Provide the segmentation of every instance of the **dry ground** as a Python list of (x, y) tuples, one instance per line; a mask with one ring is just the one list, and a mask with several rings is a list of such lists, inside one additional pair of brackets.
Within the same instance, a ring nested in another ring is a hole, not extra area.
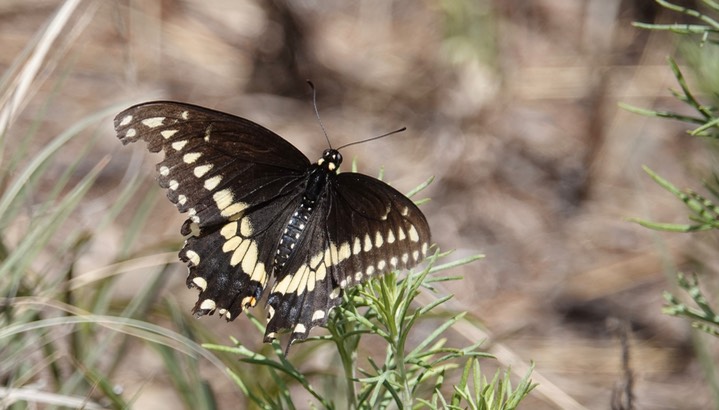
[[(696, 186), (711, 164), (705, 143), (685, 137), (683, 124), (639, 117), (616, 107), (621, 100), (638, 106), (679, 109), (666, 88), (675, 86), (665, 58), (676, 53), (671, 35), (633, 29), (631, 21), (675, 21), (651, 1), (501, 0), (450, 1), (374, 0), (323, 2), (166, 0), (157, 2), (109, 1), (80, 3), (74, 22), (55, 44), (45, 83), (36, 89), (11, 130), (10, 139), (20, 139), (49, 98), (53, 104), (40, 125), (48, 139), (93, 110), (117, 103), (133, 103), (159, 98), (187, 101), (248, 117), (280, 133), (314, 159), (326, 145), (313, 113), (305, 79), (313, 79), (319, 91), (318, 108), (335, 146), (407, 125), (405, 134), (348, 149), (344, 158), (357, 157), (361, 168), (370, 174), (384, 165), (386, 179), (405, 192), (432, 175), (437, 179), (425, 193), (433, 200), (424, 206), (437, 244), (444, 250), (456, 249), (456, 257), (482, 252), (487, 258), (462, 269), (465, 281), (448, 286), (457, 309), (470, 311), (492, 336), (486, 347), (499, 354), (502, 365), (536, 362), (536, 375), (544, 384), (525, 404), (532, 409), (582, 408), (562, 399), (564, 394), (589, 409), (608, 408), (613, 387), (623, 379), (617, 327), (630, 326), (631, 366), (636, 376), (635, 394), (639, 409), (707, 408), (714, 402), (696, 356), (688, 323), (661, 314), (661, 290), (673, 288), (672, 274), (677, 268), (714, 276), (717, 267), (709, 235), (658, 235), (625, 220), (632, 216), (675, 222), (684, 221), (684, 209), (640, 170), (644, 163), (681, 187)], [(62, 2), (46, 0), (6, 0), (0, 3), (0, 70), (6, 71)], [(113, 159), (101, 178), (107, 189), (76, 218), (87, 224), (104, 208), (129, 167), (142, 166), (151, 177), (155, 161), (139, 146), (123, 148), (114, 137), (110, 117), (88, 161), (88, 168), (108, 153)], [(137, 248), (175, 240), (182, 219), (170, 204), (160, 200)], [(107, 264), (122, 227), (122, 220), (83, 259), (83, 270)], [(176, 277), (166, 286), (190, 309), (196, 295), (184, 288), (184, 268), (178, 265)], [(139, 404), (173, 399), (160, 385), (146, 389)], [(234, 335), (242, 324), (205, 319), (220, 335)], [(147, 368), (127, 369), (127, 378), (142, 378)], [(701, 335), (699, 339), (716, 355), (716, 343)], [(225, 380), (217, 389), (233, 390)], [(144, 366), (156, 366), (148, 356)]]

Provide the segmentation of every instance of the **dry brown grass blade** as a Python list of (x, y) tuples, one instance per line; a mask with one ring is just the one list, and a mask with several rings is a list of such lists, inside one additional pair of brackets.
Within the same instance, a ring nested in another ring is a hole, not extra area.
[(172, 263), (177, 262), (177, 252), (167, 252), (160, 254), (156, 254), (140, 257), (101, 267), (78, 275), (68, 282), (68, 289), (75, 290), (112, 276), (122, 274), (130, 271), (147, 268), (160, 266)]
[(31, 86), (35, 81), (41, 70), (51, 50), (52, 46), (63, 31), (74, 12), (82, 0), (67, 0), (49, 22), (44, 30), (40, 32), (36, 43), (29, 45), (33, 50), (15, 78), (12, 79), (11, 84), (0, 97), (0, 134), (4, 134), (18, 114), (28, 99)]

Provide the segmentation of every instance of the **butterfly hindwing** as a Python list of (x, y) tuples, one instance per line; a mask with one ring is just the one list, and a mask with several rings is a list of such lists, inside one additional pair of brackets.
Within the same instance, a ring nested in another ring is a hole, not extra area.
[(342, 291), (336, 278), (340, 256), (341, 251), (330, 239), (325, 218), (331, 205), (331, 193), (323, 197), (309, 221), (303, 236), (297, 244), (298, 249), (277, 278), (268, 297), (268, 322), (265, 337), (265, 342), (274, 339), (279, 331), (288, 329), (291, 333), (287, 347), (297, 340), (306, 340), (311, 328), (326, 324), (332, 308), (339, 306), (342, 301)]
[(331, 309), (341, 304), (343, 289), (391, 270), (407, 269), (416, 266), (426, 255), (431, 238), (429, 227), (423, 215), (412, 201), (382, 181), (357, 173), (341, 173), (328, 185), (326, 193), (319, 205), (299, 246), (298, 257), (289, 263), (285, 276), (278, 278), (269, 295), (268, 302), (270, 309), (266, 340), (274, 338), (277, 331), (284, 329), (291, 329), (290, 343), (307, 338), (311, 328), (326, 324)]
[[(335, 228), (327, 227), (333, 240), (338, 243), (351, 243), (353, 272), (347, 269), (341, 270), (344, 274), (338, 279), (342, 287), (364, 280), (376, 274), (381, 274), (390, 270), (410, 269), (420, 263), (426, 257), (431, 240), (431, 233), (427, 222), (423, 214), (411, 200), (395, 189), (382, 181), (359, 173), (342, 173), (337, 176), (335, 205), (331, 211), (328, 220), (335, 221)], [(346, 229), (350, 225), (354, 229)]]
[(228, 320), (234, 320), (245, 309), (255, 306), (260, 299), (273, 271), (273, 262), (276, 246), (276, 238), (281, 234), (287, 215), (294, 211), (301, 196), (290, 193), (287, 200), (267, 202), (249, 209), (236, 220), (226, 223), (219, 229), (201, 231), (200, 236), (189, 236), (180, 254), (180, 258), (190, 266), (186, 285), (200, 289), (199, 297), (193, 311), (197, 315), (211, 314), (216, 310)]

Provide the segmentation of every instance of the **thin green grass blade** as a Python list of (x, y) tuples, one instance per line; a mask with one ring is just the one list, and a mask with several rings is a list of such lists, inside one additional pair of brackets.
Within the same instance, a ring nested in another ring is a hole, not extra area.
[(73, 190), (69, 192), (57, 206), (51, 217), (43, 218), (35, 224), (9, 256), (0, 266), (0, 277), (7, 275), (12, 271), (19, 273), (24, 271), (33, 261), (35, 257), (42, 249), (59, 227), (76, 207), (79, 202), (85, 195), (92, 185), (102, 169), (108, 163), (109, 159), (105, 158), (91, 171), (77, 185)]
[(413, 189), (406, 194), (407, 197), (410, 198), (422, 191), (430, 185), (431, 185), (435, 178), (433, 175), (426, 180), (418, 186)]

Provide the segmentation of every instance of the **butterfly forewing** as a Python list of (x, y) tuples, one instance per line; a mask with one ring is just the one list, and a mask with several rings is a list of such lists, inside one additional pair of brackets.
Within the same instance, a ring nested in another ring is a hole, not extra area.
[(232, 321), (246, 308), (256, 306), (270, 280), (274, 279), (268, 298), (268, 323), (264, 341), (273, 340), (281, 330), (291, 332), (289, 343), (306, 338), (313, 327), (326, 324), (330, 310), (341, 303), (343, 289), (390, 270), (412, 268), (426, 256), (431, 238), (426, 219), (412, 201), (382, 181), (358, 173), (336, 173), (342, 158), (336, 150), (329, 150), (313, 165), (300, 151), (272, 131), (243, 118), (188, 104), (162, 101), (137, 105), (122, 112), (115, 119), (116, 132), (124, 144), (143, 139), (151, 152), (164, 151), (165, 157), (157, 166), (160, 185), (167, 189), (167, 197), (182, 211), (190, 215), (180, 231), (188, 237), (179, 256), (189, 267), (187, 285), (201, 290), (193, 311), (198, 315), (217, 313)]
[[(275, 186), (283, 186), (300, 177), (309, 165), (309, 161), (300, 151), (276, 134), (246, 119), (192, 105), (172, 102), (152, 102), (138, 105), (125, 110), (115, 118), (115, 127), (119, 138), (125, 144), (141, 139), (146, 141), (151, 152), (164, 151), (165, 159), (157, 165), (160, 186), (168, 189), (168, 198), (183, 212), (189, 212), (192, 219), (199, 220), (201, 226), (220, 223), (242, 206), (264, 201), (274, 197), (278, 192)], [(216, 212), (218, 206), (232, 206)], [(222, 195), (228, 193), (227, 188), (237, 196)]]

